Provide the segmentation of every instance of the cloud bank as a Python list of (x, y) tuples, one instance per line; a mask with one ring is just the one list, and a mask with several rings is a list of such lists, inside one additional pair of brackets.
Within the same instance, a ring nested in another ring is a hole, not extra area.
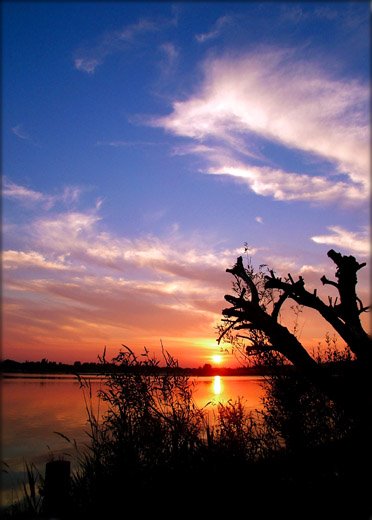
[[(169, 234), (161, 236), (148, 235), (132, 238), (108, 232), (99, 213), (100, 204), (87, 211), (51, 211), (28, 222), (27, 226), (13, 225), (13, 231), (28, 247), (8, 248), (3, 252), (3, 266), (4, 336), (7, 346), (22, 357), (25, 344), (37, 354), (45, 348), (52, 352), (54, 347), (64, 351), (67, 357), (75, 356), (81, 359), (92, 359), (92, 353), (107, 345), (113, 353), (124, 341), (139, 350), (145, 345), (156, 350), (160, 337), (176, 356), (193, 363), (197, 359), (208, 361), (215, 338), (215, 325), (219, 323), (224, 302), (223, 295), (231, 292), (231, 278), (225, 272), (243, 252), (243, 247), (229, 248), (217, 246), (200, 234), (185, 237), (175, 225)], [(288, 251), (284, 258), (271, 250), (258, 249), (253, 243), (248, 252), (256, 264), (266, 264), (284, 272), (303, 273), (309, 286), (319, 287), (319, 279), (323, 273), (329, 271), (329, 265), (315, 266), (303, 263)], [(359, 254), (366, 254), (366, 232), (357, 233), (336, 226), (329, 228), (330, 234), (311, 237), (315, 243), (342, 246)], [(45, 194), (9, 182), (10, 191), (25, 196), (37, 202), (46, 198)], [(263, 218), (258, 216), (256, 222), (263, 224)]]
[[(216, 248), (201, 236), (184, 236), (175, 226), (167, 236), (144, 235), (133, 239), (108, 232), (99, 214), (99, 205), (87, 211), (61, 211), (51, 210), (32, 219), (25, 226), (12, 224), (15, 235), (22, 238), (23, 247), (6, 247), (2, 256), (4, 291), (4, 341), (14, 355), (25, 356), (24, 345), (37, 356), (44, 347), (52, 354), (54, 348), (59, 349), (58, 357), (75, 355), (79, 359), (89, 359), (105, 345), (117, 352), (122, 342), (126, 342), (135, 348), (141, 349), (145, 346), (158, 348), (160, 337), (174, 354), (194, 363), (196, 358), (209, 360), (209, 353), (214, 340), (214, 326), (219, 320), (224, 293), (230, 285), (229, 277), (222, 276), (227, 266), (231, 266), (242, 249)], [(37, 203), (48, 196), (9, 182), (10, 194), (21, 193), (22, 197), (14, 200), (22, 203), (24, 195)]]

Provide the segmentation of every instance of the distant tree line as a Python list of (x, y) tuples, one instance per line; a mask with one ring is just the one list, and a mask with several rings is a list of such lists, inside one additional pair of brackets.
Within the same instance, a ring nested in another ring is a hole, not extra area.
[(11, 359), (7, 359), (0, 361), (0, 369), (1, 373), (58, 373), (63, 374), (86, 373), (102, 373), (104, 372), (102, 364), (93, 362), (84, 362), (76, 361), (72, 364), (68, 364), (60, 362), (52, 361), (45, 358), (39, 361), (31, 361), (19, 362)]
[[(184, 367), (154, 366), (148, 367), (144, 367), (140, 365), (130, 366), (118, 366), (117, 364), (108, 362), (86, 362), (76, 361), (72, 364), (68, 364), (60, 362), (50, 361), (44, 358), (40, 361), (31, 361), (19, 362), (11, 359), (7, 359), (0, 361), (0, 373), (5, 374), (9, 373), (50, 374), (89, 374), (94, 375), (114, 373), (148, 373), (170, 375), (176, 374), (188, 376), (260, 376), (269, 375), (274, 371), (278, 374), (278, 367), (273, 367), (261, 365), (243, 366), (235, 368), (225, 367), (215, 367), (207, 363), (196, 368)], [(346, 363), (343, 359), (335, 361), (323, 363), (323, 367), (328, 366), (329, 371), (336, 373), (342, 369), (342, 365)], [(293, 365), (289, 364), (283, 364), (280, 368), (281, 373), (291, 373), (294, 369)]]
[(261, 375), (263, 372), (260, 367), (240, 367), (236, 368), (220, 367), (214, 367), (210, 364), (205, 364), (196, 368), (185, 367), (153, 366), (149, 366), (145, 367), (140, 365), (130, 366), (118, 366), (117, 364), (108, 362), (86, 362), (76, 361), (72, 364), (53, 361), (44, 358), (39, 361), (30, 361), (20, 362), (10, 359), (0, 361), (0, 373), (41, 373), (45, 374), (49, 373), (53, 374), (57, 373), (62, 374), (104, 374), (114, 372), (126, 373), (149, 372), (159, 374), (179, 374), (201, 376), (209, 376), (220, 375), (227, 376), (232, 375), (237, 376), (242, 375)]
[(169, 373), (183, 373), (189, 375), (255, 375), (259, 375), (263, 372), (260, 367), (248, 367), (244, 366), (236, 368), (222, 367), (215, 367), (207, 363), (196, 368), (184, 367), (153, 366), (149, 367), (144, 367), (140, 365), (132, 366), (118, 366), (117, 364), (108, 362), (86, 362), (76, 361), (72, 364), (53, 361), (44, 358), (39, 361), (30, 361), (20, 362), (10, 359), (0, 361), (0, 373), (52, 373), (71, 374), (80, 373), (96, 373), (100, 374), (113, 372), (130, 373), (140, 372)]

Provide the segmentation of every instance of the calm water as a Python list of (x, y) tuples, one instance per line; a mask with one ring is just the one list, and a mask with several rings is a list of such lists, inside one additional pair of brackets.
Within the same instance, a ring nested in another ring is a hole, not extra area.
[[(76, 378), (70, 375), (54, 376), (43, 376), (33, 375), (18, 377), (11, 376), (1, 379), (2, 393), (2, 448), (1, 459), (9, 465), (8, 474), (2, 474), (1, 501), (3, 505), (12, 502), (15, 493), (24, 478), (25, 462), (33, 462), (43, 474), (46, 462), (53, 456), (57, 458), (62, 455), (73, 455), (73, 450), (68, 442), (54, 432), (59, 432), (76, 441), (80, 448), (89, 442), (87, 417), (83, 393)], [(260, 377), (223, 377), (215, 376), (195, 378), (195, 387), (194, 396), (197, 406), (202, 407), (209, 403), (212, 416), (218, 402), (226, 402), (230, 399), (234, 400), (241, 396), (247, 409), (260, 408), (263, 391), (260, 385)], [(103, 381), (97, 377), (92, 377), (93, 408), (96, 414), (102, 413), (102, 404), (96, 397), (96, 393), (103, 385)]]

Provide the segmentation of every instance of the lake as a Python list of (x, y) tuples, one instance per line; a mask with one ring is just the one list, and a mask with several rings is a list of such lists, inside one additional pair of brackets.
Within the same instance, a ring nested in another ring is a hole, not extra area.
[[(25, 476), (25, 462), (33, 462), (43, 475), (45, 464), (51, 457), (72, 456), (74, 451), (66, 439), (54, 432), (59, 432), (77, 442), (78, 446), (82, 447), (89, 442), (87, 417), (83, 393), (75, 376), (69, 375), (4, 374), (1, 380), (2, 390), (2, 449), (1, 458), (9, 467), (5, 467), (8, 473), (2, 474), (1, 497), (1, 504), (5, 505), (11, 503)], [(260, 408), (264, 392), (260, 384), (263, 379), (255, 376), (213, 376), (209, 377), (190, 377), (190, 380), (195, 381), (194, 400), (199, 407), (207, 406), (212, 416), (218, 402), (226, 403), (230, 399), (234, 400), (241, 397), (247, 409)], [(89, 379), (92, 385), (93, 409), (98, 416), (102, 410), (102, 404), (96, 396), (97, 391), (103, 387), (103, 378), (92, 376)]]

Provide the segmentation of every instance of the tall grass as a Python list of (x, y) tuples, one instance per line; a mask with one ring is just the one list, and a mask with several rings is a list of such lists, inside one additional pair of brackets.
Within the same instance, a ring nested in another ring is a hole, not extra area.
[[(117, 367), (117, 372), (108, 374), (100, 398), (107, 408), (102, 418), (94, 414), (87, 398), (87, 410), (90, 428), (90, 449), (80, 454), (80, 469), (74, 474), (73, 491), (76, 514), (89, 514), (99, 511), (106, 514), (108, 510), (119, 506), (124, 494), (127, 501), (141, 511), (147, 511), (151, 504), (166, 493), (169, 498), (186, 501), (191, 486), (194, 496), (203, 497), (214, 489), (216, 483), (214, 479), (225, 478), (221, 472), (231, 471), (230, 482), (238, 480), (232, 473), (241, 469), (242, 465), (259, 460), (273, 447), (265, 436), (262, 425), (254, 413), (246, 411), (240, 401), (218, 405), (215, 423), (211, 425), (208, 408), (197, 408), (193, 398), (193, 382), (182, 372), (177, 372), (178, 362), (167, 352), (163, 350), (163, 360), (167, 369), (163, 372), (153, 369), (160, 364), (146, 349), (141, 356), (137, 356), (126, 346), (113, 361)], [(88, 397), (90, 392), (89, 382), (81, 380), (83, 389)]]
[[(17, 492), (18, 484), (17, 482), (14, 483), (15, 493), (13, 501), (10, 507), (4, 508), (1, 512), (3, 519), (11, 518), (24, 519), (39, 518), (42, 510), (44, 479), (37, 467), (32, 463), (25, 462), (25, 470), (26, 478), (21, 484), (21, 492)], [(3, 462), (4, 468), (1, 469), (5, 473), (12, 474), (12, 470), (7, 463)]]

